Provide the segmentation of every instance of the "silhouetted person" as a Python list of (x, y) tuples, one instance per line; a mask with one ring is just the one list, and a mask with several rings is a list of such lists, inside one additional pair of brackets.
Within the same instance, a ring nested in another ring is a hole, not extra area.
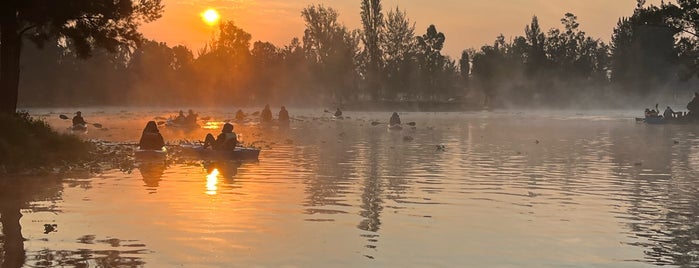
[(272, 113), (270, 109), (269, 105), (266, 105), (262, 112), (261, 113), (261, 121), (264, 122), (271, 122), (272, 120)]
[(663, 117), (666, 119), (670, 119), (674, 118), (674, 116), (675, 112), (672, 110), (670, 106), (667, 106), (663, 114)]
[(401, 123), (400, 117), (399, 116), (397, 112), (394, 112), (391, 117), (389, 123), (389, 125), (400, 125)]
[(336, 112), (334, 114), (335, 117), (339, 117), (342, 116), (342, 110), (341, 112), (340, 108), (337, 108)]
[(692, 116), (696, 116), (699, 111), (699, 93), (695, 92), (694, 97), (687, 105), (687, 109), (689, 110), (688, 115)]
[(145, 127), (142, 133), (139, 143), (139, 148), (143, 150), (160, 150), (165, 145), (164, 140), (162, 136), (159, 132), (157, 125), (154, 121), (149, 121)]
[(232, 150), (238, 145), (237, 136), (233, 131), (234, 128), (232, 124), (226, 122), (223, 127), (221, 132), (215, 140), (211, 133), (206, 135), (205, 139), (204, 148), (208, 148), (210, 146), (216, 150)]
[(196, 123), (198, 119), (198, 114), (195, 114), (193, 110), (191, 109), (189, 109), (188, 112), (188, 114), (185, 119), (188, 124), (196, 124)]
[(240, 109), (236, 112), (235, 119), (240, 121), (244, 120), (246, 116), (242, 110)]
[(278, 116), (278, 120), (282, 122), (288, 122), (289, 120), (289, 114), (285, 107), (286, 106), (281, 106), (281, 110), (279, 112)]
[(73, 126), (85, 127), (85, 126), (87, 123), (82, 116), (80, 111), (77, 111), (75, 116), (73, 117), (72, 122)]
[(184, 124), (186, 120), (186, 116), (185, 116), (183, 111), (181, 110), (180, 109), (179, 114), (174, 120), (174, 122), (181, 124)]
[(651, 112), (649, 108), (646, 108), (644, 111), (644, 115), (645, 117), (649, 117), (651, 116)]

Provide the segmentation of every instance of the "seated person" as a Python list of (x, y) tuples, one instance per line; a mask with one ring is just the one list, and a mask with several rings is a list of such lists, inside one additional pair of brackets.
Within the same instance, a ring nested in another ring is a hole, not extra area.
[(195, 114), (192, 109), (190, 109), (188, 110), (188, 114), (185, 118), (185, 121), (189, 124), (196, 124), (196, 123), (198, 119), (198, 114)]
[(400, 125), (401, 123), (401, 121), (397, 112), (394, 112), (391, 117), (389, 123), (389, 125)]
[(145, 150), (160, 150), (165, 145), (164, 140), (162, 136), (159, 132), (157, 125), (154, 121), (149, 121), (145, 127), (143, 131), (138, 145), (140, 149)]
[(269, 105), (266, 105), (262, 112), (261, 113), (261, 121), (264, 122), (271, 122), (272, 120), (272, 114)]
[(667, 106), (663, 114), (663, 117), (666, 119), (670, 119), (674, 118), (675, 113), (671, 108), (670, 106)]
[(342, 116), (342, 110), (341, 112), (340, 108), (337, 108), (336, 112), (334, 114), (335, 117), (339, 117)]
[(186, 118), (183, 111), (181, 110), (180, 109), (179, 114), (174, 120), (174, 122), (180, 124), (184, 124), (186, 122)]
[(79, 111), (77, 111), (75, 116), (73, 117), (72, 122), (73, 126), (77, 126), (75, 125), (81, 126), (85, 126), (87, 123), (81, 115), (81, 112)]
[(235, 119), (240, 121), (244, 120), (246, 116), (242, 110), (240, 109), (236, 112)]
[(286, 106), (282, 106), (280, 111), (278, 115), (278, 120), (284, 122), (288, 122), (289, 120), (289, 114), (285, 107)]
[(237, 135), (233, 131), (234, 128), (232, 124), (226, 122), (223, 127), (221, 132), (215, 140), (211, 133), (206, 135), (205, 139), (204, 148), (208, 148), (210, 146), (216, 150), (234, 150), (238, 143), (237, 139)]

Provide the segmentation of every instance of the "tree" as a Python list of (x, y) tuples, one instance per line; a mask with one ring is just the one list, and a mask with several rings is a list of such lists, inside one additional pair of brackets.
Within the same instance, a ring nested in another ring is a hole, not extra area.
[(470, 58), (468, 50), (464, 50), (459, 61), (460, 75), (465, 84), (468, 84), (468, 82), (470, 74)]
[(397, 6), (396, 9), (389, 11), (385, 20), (385, 30), (380, 41), (381, 49), (383, 53), (383, 61), (385, 65), (383, 74), (385, 81), (387, 96), (394, 97), (400, 93), (407, 93), (411, 91), (411, 87), (415, 86), (414, 80), (415, 76), (413, 75), (416, 70), (415, 61), (415, 55), (416, 51), (415, 46), (416, 42), (414, 33), (415, 27), (415, 23), (410, 22), (405, 11), (400, 11)]
[(19, 66), (22, 41), (25, 37), (41, 47), (45, 41), (58, 37), (70, 40), (74, 50), (80, 57), (88, 57), (93, 49), (97, 47), (103, 47), (111, 51), (116, 50), (119, 45), (136, 46), (141, 39), (141, 35), (137, 31), (139, 25), (143, 22), (150, 22), (160, 17), (163, 7), (160, 0), (85, 0), (71, 1), (70, 5), (63, 1), (40, 0), (4, 0), (0, 5), (0, 113), (15, 113), (17, 105), (20, 70)]
[(362, 0), (361, 7), (361, 17), (363, 29), (363, 36), (362, 40), (365, 46), (365, 50), (368, 60), (366, 68), (366, 72), (369, 90), (373, 99), (378, 99), (380, 90), (380, 81), (379, 81), (381, 66), (382, 66), (381, 57), (382, 53), (380, 45), (380, 39), (382, 35), (384, 24), (383, 14), (381, 13), (382, 9), (380, 0)]
[(445, 57), (441, 53), (445, 40), (445, 35), (437, 30), (434, 25), (430, 25), (424, 35), (417, 37), (418, 51), (419, 56), (418, 61), (420, 64), (421, 78), (425, 84), (425, 88), (428, 90), (435, 90), (439, 91), (443, 88), (438, 87), (436, 78), (439, 72), (442, 71), (445, 65)]
[(312, 5), (303, 9), (302, 13), (306, 26), (303, 39), (303, 45), (307, 58), (310, 62), (312, 71), (319, 83), (321, 89), (329, 91), (325, 97), (331, 96), (338, 100), (344, 100), (356, 96), (355, 92), (358, 78), (356, 70), (356, 65), (358, 54), (359, 32), (349, 30), (337, 21), (339, 14), (334, 9), (325, 7), (321, 5)]

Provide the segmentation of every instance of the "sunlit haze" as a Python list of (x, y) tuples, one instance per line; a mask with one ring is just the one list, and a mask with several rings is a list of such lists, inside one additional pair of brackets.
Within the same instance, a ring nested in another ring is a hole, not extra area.
[(202, 19), (206, 24), (211, 25), (215, 25), (220, 19), (220, 14), (214, 9), (208, 9), (201, 14)]
[[(485, 44), (491, 44), (497, 35), (501, 33), (508, 39), (518, 35), (523, 35), (525, 25), (529, 23), (533, 15), (537, 15), (544, 29), (560, 26), (560, 19), (568, 11), (578, 16), (581, 29), (593, 37), (608, 41), (615, 24), (620, 17), (631, 15), (637, 0), (580, 0), (566, 1), (532, 0), (467, 1), (457, 0), (430, 1), (412, 0), (386, 0), (382, 2), (384, 12), (397, 7), (406, 11), (411, 21), (416, 22), (416, 35), (422, 35), (430, 24), (436, 25), (437, 29), (446, 35), (445, 53), (455, 58), (466, 48), (478, 48)], [(254, 40), (269, 41), (278, 46), (287, 45), (293, 37), (303, 37), (304, 23), (300, 14), (301, 10), (311, 4), (322, 4), (338, 10), (340, 14), (340, 21), (352, 28), (361, 28), (359, 14), (360, 0), (311, 1), (307, 0), (269, 0), (265, 1), (243, 0), (209, 0), (203, 1), (181, 0), (163, 0), (165, 11), (161, 20), (141, 27), (147, 38), (165, 42), (170, 46), (185, 45), (196, 51), (211, 39), (212, 30), (209, 25), (200, 22), (201, 11), (212, 8), (220, 12), (222, 21), (231, 20), (248, 32), (252, 34)], [(648, 3), (655, 3), (660, 1), (648, 1)]]

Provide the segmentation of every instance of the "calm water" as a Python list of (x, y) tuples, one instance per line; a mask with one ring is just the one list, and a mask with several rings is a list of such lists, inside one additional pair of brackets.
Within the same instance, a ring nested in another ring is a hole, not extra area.
[[(635, 123), (631, 112), (579, 112), (403, 113), (403, 122), (416, 122), (416, 128), (389, 132), (385, 125), (371, 126), (370, 121), (387, 121), (390, 113), (346, 113), (351, 119), (333, 121), (321, 110), (289, 110), (296, 119), (288, 129), (254, 124), (235, 125), (245, 141), (264, 147), (258, 162), (222, 162), (137, 160), (134, 170), (115, 170), (100, 174), (71, 174), (60, 177), (26, 178), (1, 182), (3, 211), (20, 211), (23, 243), (26, 254), (5, 245), (4, 261), (8, 268), (23, 262), (25, 266), (107, 267), (112, 266), (181, 267), (641, 267), (661, 265), (697, 267), (699, 258), (699, 126), (650, 126)], [(175, 111), (115, 110), (83, 110), (87, 121), (102, 123), (106, 129), (92, 129), (83, 137), (135, 143), (144, 124), (155, 115), (166, 116)], [(161, 132), (171, 144), (183, 139), (200, 140), (206, 132), (216, 132), (222, 121), (233, 117), (233, 111), (202, 111), (200, 116), (211, 116), (211, 123), (191, 132), (161, 128)], [(63, 130), (69, 123), (57, 118), (60, 113), (69, 114), (70, 109), (32, 110), (33, 115), (44, 116), (51, 125)]]

